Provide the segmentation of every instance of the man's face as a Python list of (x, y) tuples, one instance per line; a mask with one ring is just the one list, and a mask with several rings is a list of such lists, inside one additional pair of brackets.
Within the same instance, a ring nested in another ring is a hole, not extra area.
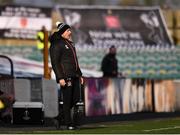
[(67, 29), (62, 35), (63, 38), (70, 40), (71, 39), (71, 35), (72, 35), (71, 29)]
[(110, 48), (110, 54), (116, 54), (116, 48)]

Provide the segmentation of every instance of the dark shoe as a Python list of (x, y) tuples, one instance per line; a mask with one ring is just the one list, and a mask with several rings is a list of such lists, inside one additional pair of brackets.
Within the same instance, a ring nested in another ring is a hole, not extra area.
[(77, 129), (73, 126), (68, 126), (67, 129), (70, 130), (74, 130)]

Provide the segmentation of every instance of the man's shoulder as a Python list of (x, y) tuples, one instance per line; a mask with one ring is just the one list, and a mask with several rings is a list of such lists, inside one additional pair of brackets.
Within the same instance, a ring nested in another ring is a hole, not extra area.
[(107, 54), (103, 57), (105, 58), (109, 58), (112, 57), (108, 54)]

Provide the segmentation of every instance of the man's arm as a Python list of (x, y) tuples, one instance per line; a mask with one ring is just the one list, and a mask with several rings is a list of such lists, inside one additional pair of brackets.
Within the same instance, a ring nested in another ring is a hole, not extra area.
[(50, 50), (50, 55), (52, 67), (55, 73), (56, 77), (56, 80), (58, 84), (60, 79), (64, 79), (64, 70), (61, 64), (62, 51), (61, 53), (62, 50), (57, 47), (55, 46), (57, 45), (51, 45)]

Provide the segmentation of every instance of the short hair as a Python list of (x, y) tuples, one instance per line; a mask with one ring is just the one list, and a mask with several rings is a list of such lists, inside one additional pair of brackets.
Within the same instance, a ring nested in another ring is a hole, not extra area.
[(109, 49), (117, 48), (113, 45), (112, 46), (111, 45)]

